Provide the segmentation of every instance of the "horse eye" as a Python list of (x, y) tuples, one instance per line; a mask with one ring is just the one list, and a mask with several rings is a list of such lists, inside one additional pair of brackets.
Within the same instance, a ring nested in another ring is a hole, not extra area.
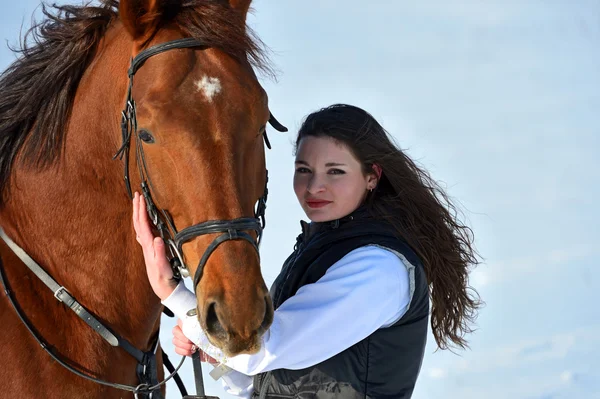
[(140, 139), (146, 143), (154, 143), (154, 138), (148, 131), (144, 130), (140, 130), (138, 134)]

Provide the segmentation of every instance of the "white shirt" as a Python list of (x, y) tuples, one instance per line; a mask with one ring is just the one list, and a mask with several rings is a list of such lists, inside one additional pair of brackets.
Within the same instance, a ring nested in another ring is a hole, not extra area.
[(332, 357), (362, 340), (380, 328), (389, 327), (399, 320), (408, 309), (414, 288), (414, 267), (402, 255), (377, 246), (363, 246), (352, 251), (331, 266), (317, 282), (303, 286), (274, 312), (273, 323), (262, 339), (262, 346), (258, 353), (251, 355), (240, 355), (228, 358), (217, 348), (211, 345), (201, 328), (196, 316), (190, 317), (186, 315), (188, 310), (196, 307), (196, 297), (181, 282), (175, 290), (163, 303), (184, 321), (182, 330), (186, 336), (208, 354), (234, 370), (223, 377), (223, 385), (230, 394), (248, 398), (252, 393), (252, 375), (276, 369), (300, 369), (312, 366)]

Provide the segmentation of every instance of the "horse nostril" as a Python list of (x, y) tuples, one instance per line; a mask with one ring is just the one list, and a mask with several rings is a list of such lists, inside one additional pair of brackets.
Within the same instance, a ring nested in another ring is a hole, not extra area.
[(222, 339), (226, 338), (226, 333), (224, 328), (219, 320), (216, 309), (216, 302), (212, 302), (208, 307), (207, 311), (206, 320), (207, 331), (211, 336), (218, 337)]

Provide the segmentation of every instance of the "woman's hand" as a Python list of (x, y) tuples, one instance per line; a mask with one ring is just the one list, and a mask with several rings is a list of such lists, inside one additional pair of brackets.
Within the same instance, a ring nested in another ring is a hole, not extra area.
[(146, 209), (145, 199), (136, 192), (133, 201), (133, 222), (137, 241), (142, 247), (148, 278), (151, 286), (155, 294), (162, 300), (166, 299), (174, 290), (177, 286), (177, 281), (173, 279), (173, 272), (170, 264), (166, 256), (164, 241), (159, 237), (154, 237), (152, 232), (151, 227)]
[(176, 353), (183, 356), (191, 356), (197, 349), (200, 353), (200, 358), (202, 362), (207, 362), (211, 364), (215, 364), (218, 363), (216, 359), (212, 358), (200, 349), (190, 340), (185, 336), (182, 330), (182, 322), (179, 318), (177, 324), (172, 330), (173, 334), (173, 338), (172, 343), (174, 344)]

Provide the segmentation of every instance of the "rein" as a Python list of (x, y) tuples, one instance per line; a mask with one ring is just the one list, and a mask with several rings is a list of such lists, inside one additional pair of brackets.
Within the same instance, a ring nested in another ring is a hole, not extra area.
[[(36, 262), (21, 248), (9, 238), (0, 226), (0, 237), (17, 256), (54, 294), (54, 296), (59, 302), (63, 303), (107, 342), (112, 346), (121, 348), (138, 361), (137, 373), (141, 383), (137, 386), (131, 386), (122, 384), (107, 382), (79, 371), (68, 364), (52, 351), (50, 346), (38, 334), (20, 310), (7, 283), (2, 260), (0, 258), (0, 282), (9, 301), (19, 318), (33, 337), (46, 353), (50, 355), (52, 359), (71, 372), (81, 377), (96, 383), (118, 389), (132, 392), (137, 399), (141, 395), (153, 398), (153, 392), (174, 377), (179, 380), (177, 372), (183, 364), (185, 357), (183, 357), (176, 369), (160, 383), (157, 381), (156, 368), (156, 352), (158, 348), (159, 341), (157, 336), (150, 352), (143, 352), (133, 346), (130, 342), (116, 334), (106, 327), (89, 311), (74, 298), (65, 288), (59, 284)], [(178, 380), (178, 385), (183, 384)], [(159, 393), (159, 399), (163, 395)]]
[[(214, 250), (225, 241), (240, 240), (248, 241), (258, 253), (262, 232), (266, 224), (265, 217), (268, 175), (266, 179), (264, 192), (257, 205), (254, 218), (239, 218), (231, 220), (217, 220), (200, 223), (186, 228), (178, 233), (170, 216), (166, 210), (157, 208), (151, 196), (152, 184), (148, 174), (142, 143), (137, 133), (136, 107), (132, 95), (133, 79), (135, 74), (147, 59), (163, 52), (175, 49), (206, 47), (203, 43), (192, 38), (187, 38), (170, 41), (148, 48), (133, 58), (128, 72), (129, 83), (125, 108), (122, 112), (121, 125), (123, 144), (113, 158), (124, 160), (124, 180), (129, 197), (133, 198), (129, 174), (129, 153), (132, 135), (136, 136), (136, 161), (141, 180), (141, 188), (147, 204), (147, 210), (151, 220), (168, 246), (171, 254), (170, 262), (178, 278), (190, 276), (182, 255), (182, 247), (185, 242), (201, 235), (217, 233), (223, 233), (215, 238), (206, 250), (200, 261), (193, 280), (195, 289), (202, 276), (203, 268)], [(8, 299), (21, 321), (33, 337), (49, 356), (67, 370), (92, 382), (133, 393), (135, 398), (163, 399), (162, 393), (157, 390), (173, 377), (185, 398), (212, 398), (205, 396), (199, 356), (193, 357), (195, 378), (198, 396), (188, 396), (181, 380), (177, 374), (185, 359), (183, 356), (177, 367), (173, 368), (167, 356), (163, 352), (163, 360), (171, 374), (161, 382), (157, 381), (156, 353), (159, 343), (158, 334), (150, 352), (143, 352), (105, 326), (70, 294), (65, 287), (59, 284), (21, 248), (8, 237), (0, 226), (0, 237), (31, 271), (51, 290), (58, 301), (62, 302), (112, 346), (119, 346), (138, 361), (136, 370), (140, 384), (136, 386), (108, 382), (79, 371), (62, 360), (36, 332), (31, 324), (22, 313), (10, 290), (5, 277), (3, 264), (0, 258), (0, 281)], [(269, 123), (278, 131), (288, 131), (270, 114)], [(265, 130), (263, 135), (267, 148), (271, 147)], [(246, 232), (248, 230), (255, 231), (257, 236), (256, 240)]]

